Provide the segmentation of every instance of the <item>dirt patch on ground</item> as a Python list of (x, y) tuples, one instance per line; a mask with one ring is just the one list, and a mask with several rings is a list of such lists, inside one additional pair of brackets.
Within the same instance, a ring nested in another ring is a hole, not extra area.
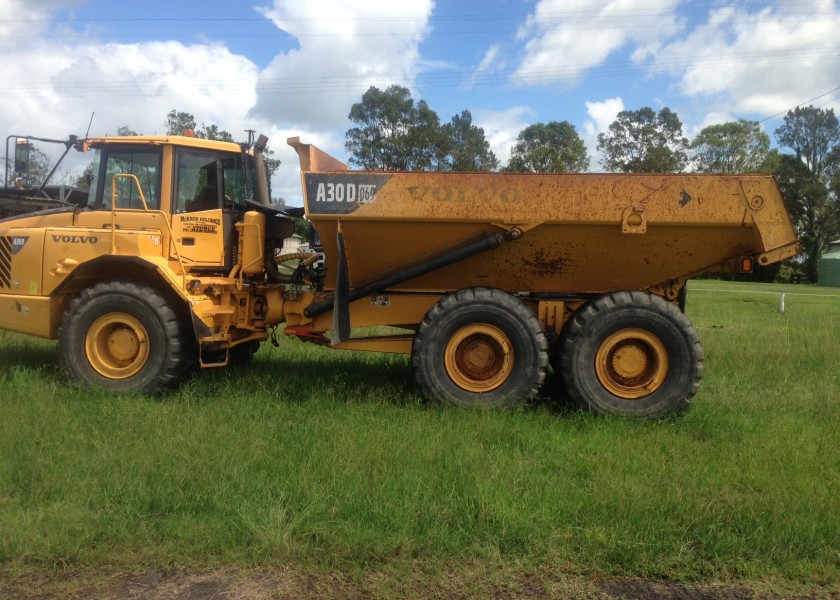
[(591, 579), (578, 576), (568, 576), (547, 571), (495, 579), (490, 573), (469, 570), (456, 574), (437, 572), (399, 573), (372, 572), (356, 577), (341, 573), (307, 573), (288, 567), (275, 568), (153, 571), (132, 575), (66, 570), (56, 573), (29, 572), (13, 574), (0, 569), (0, 597), (24, 600), (234, 600), (337, 599), (362, 600), (386, 598), (449, 599), (487, 598), (494, 600), (516, 599), (671, 600), (840, 600), (840, 591), (822, 589), (795, 592), (775, 591), (769, 584), (759, 588), (719, 585), (695, 585), (664, 581), (632, 578)]
[(600, 590), (604, 598), (620, 598), (624, 600), (782, 600), (828, 598), (840, 598), (840, 595), (825, 591), (814, 592), (810, 594), (783, 594), (765, 590), (757, 590), (741, 587), (711, 586), (695, 586), (663, 581), (656, 581), (641, 579), (612, 579), (601, 583)]

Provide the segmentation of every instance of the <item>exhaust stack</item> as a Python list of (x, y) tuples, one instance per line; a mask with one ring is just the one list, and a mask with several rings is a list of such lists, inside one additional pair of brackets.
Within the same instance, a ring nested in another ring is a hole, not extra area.
[(255, 171), (256, 169), (257, 186), (260, 203), (265, 206), (269, 206), (271, 202), (266, 168), (264, 154), (269, 139), (261, 133), (254, 145)]

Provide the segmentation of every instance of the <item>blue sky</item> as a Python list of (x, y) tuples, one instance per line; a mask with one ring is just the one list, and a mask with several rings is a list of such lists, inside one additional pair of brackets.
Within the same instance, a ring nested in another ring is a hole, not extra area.
[[(84, 133), (93, 112), (92, 136), (113, 133), (121, 124), (146, 134), (161, 133), (166, 114), (172, 108), (192, 113), (199, 123), (215, 123), (237, 136), (250, 127), (267, 134), (282, 165), (272, 185), (292, 205), (301, 203), (296, 158), (284, 141), (295, 134), (346, 160), (343, 144), (350, 107), (371, 84), (383, 88), (395, 82), (410, 88), (415, 99), (425, 99), (445, 122), (464, 109), (470, 110), (504, 164), (518, 131), (532, 123), (568, 119), (585, 139), (593, 157), (591, 170), (600, 170), (594, 141), (622, 109), (668, 106), (680, 116), (689, 139), (705, 125), (741, 118), (760, 120), (770, 136), (781, 121), (777, 114), (808, 100), (823, 108), (840, 109), (840, 10), (834, 0), (722, 1), (637, 0), (295, 0), (229, 1), (0, 0), (0, 45), (4, 58), (0, 71), (6, 92), (0, 103), (0, 129), (9, 133), (56, 137)], [(68, 177), (84, 163), (77, 157), (67, 166)]]

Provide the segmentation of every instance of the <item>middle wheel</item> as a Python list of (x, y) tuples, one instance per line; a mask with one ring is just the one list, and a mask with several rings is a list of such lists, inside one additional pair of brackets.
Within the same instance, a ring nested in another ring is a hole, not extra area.
[(431, 308), (418, 327), (413, 343), (412, 360), (416, 379), (424, 395), (465, 406), (508, 407), (535, 395), (543, 382), (548, 358), (548, 343), (537, 317), (521, 300), (501, 290), (485, 288), (468, 288), (447, 296)]

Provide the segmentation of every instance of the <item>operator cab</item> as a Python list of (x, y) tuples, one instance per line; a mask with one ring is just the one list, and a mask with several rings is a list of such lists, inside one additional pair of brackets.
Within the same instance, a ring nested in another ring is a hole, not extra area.
[[(248, 208), (244, 153), (238, 144), (183, 137), (141, 136), (88, 140), (89, 146), (95, 149), (87, 208), (95, 213), (111, 212), (112, 206), (121, 212), (117, 228), (159, 229), (166, 238), (167, 229), (171, 229), (173, 243), (169, 245), (169, 257), (174, 260), (180, 259), (189, 273), (227, 273), (235, 263), (236, 237), (235, 223)], [(108, 227), (112, 217), (100, 218), (96, 220)], [(163, 221), (169, 221), (169, 228)]]

